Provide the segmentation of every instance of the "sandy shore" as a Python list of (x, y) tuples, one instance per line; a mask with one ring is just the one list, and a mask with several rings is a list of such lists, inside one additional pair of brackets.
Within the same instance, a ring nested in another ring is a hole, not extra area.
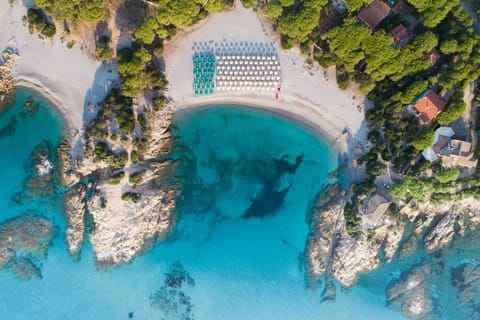
[(24, 80), (16, 80), (16, 87), (20, 89), (24, 88), (28, 90), (33, 91), (38, 95), (49, 101), (56, 109), (61, 117), (66, 128), (70, 132), (73, 134), (77, 129), (72, 118), (71, 114), (68, 113), (63, 106), (63, 104), (51, 93), (44, 87), (28, 81)]
[(52, 40), (42, 38), (37, 35), (30, 34), (22, 19), (26, 13), (26, 9), (22, 1), (17, 1), (11, 6), (8, 0), (0, 0), (0, 52), (9, 47), (15, 49), (19, 54), (14, 75), (18, 85), (31, 88), (43, 95), (57, 106), (71, 128), (81, 130), (85, 122), (90, 120), (89, 107), (103, 100), (110, 88), (119, 78), (113, 68), (102, 64), (87, 55), (78, 43), (72, 49), (68, 49), (65, 43), (62, 43), (59, 34)]
[[(331, 68), (326, 70), (315, 64), (311, 65), (306, 64), (306, 58), (298, 50), (282, 51), (279, 36), (271, 28), (270, 24), (251, 10), (245, 10), (238, 0), (234, 11), (213, 14), (207, 21), (201, 22), (202, 28), (195, 26), (178, 33), (172, 42), (166, 44), (165, 49), (166, 74), (170, 83), (169, 94), (174, 110), (179, 110), (210, 105), (237, 105), (260, 109), (286, 117), (302, 124), (336, 146), (337, 151), (351, 154), (355, 146), (364, 142), (366, 134), (363, 107), (366, 99), (354, 88), (339, 90), (335, 80), (335, 70)], [(209, 96), (195, 96), (192, 89), (193, 77), (193, 66), (192, 57), (194, 44), (203, 42), (210, 44), (225, 41), (233, 42), (270, 42), (274, 44), (279, 55), (282, 75), (282, 89), (279, 102), (275, 100), (275, 94), (271, 92), (248, 92), (244, 91), (219, 93)], [(342, 134), (347, 128), (351, 136), (344, 140)]]
[[(237, 105), (259, 109), (286, 117), (300, 123), (334, 144), (339, 152), (346, 152), (350, 154), (355, 146), (364, 142), (366, 131), (363, 122), (364, 116), (362, 108), (366, 99), (354, 88), (343, 91), (337, 88), (334, 69), (325, 70), (314, 64), (308, 67), (305, 57), (297, 50), (283, 51), (280, 46), (280, 40), (269, 24), (251, 10), (245, 10), (237, 0), (235, 11), (216, 13), (199, 24), (178, 33), (172, 42), (166, 44), (165, 51), (166, 74), (170, 83), (169, 92), (174, 112), (188, 108), (212, 105)], [(104, 98), (112, 86), (119, 81), (114, 67), (104, 65), (89, 57), (79, 44), (69, 50), (58, 35), (52, 40), (43, 39), (36, 35), (31, 35), (21, 19), (26, 13), (26, 9), (21, 1), (16, 1), (11, 7), (8, 0), (0, 0), (0, 48), (13, 47), (19, 54), (15, 76), (18, 85), (32, 88), (50, 100), (58, 107), (71, 129), (81, 130), (84, 124), (91, 119), (93, 106)], [(195, 97), (191, 88), (193, 80), (192, 48), (196, 42), (214, 42), (229, 41), (270, 42), (274, 44), (279, 54), (282, 76), (282, 90), (279, 101), (275, 101), (274, 92), (223, 92), (209, 96)], [(351, 136), (344, 140), (342, 134), (347, 128)]]

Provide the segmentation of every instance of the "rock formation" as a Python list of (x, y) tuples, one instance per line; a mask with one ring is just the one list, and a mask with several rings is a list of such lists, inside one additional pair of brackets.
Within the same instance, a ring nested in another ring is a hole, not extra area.
[(135, 187), (134, 191), (142, 196), (137, 200), (122, 200), (122, 187), (109, 185), (102, 182), (98, 182), (88, 202), (88, 208), (93, 218), (94, 223), (90, 236), (90, 241), (94, 249), (97, 263), (101, 266), (106, 265), (116, 265), (130, 262), (138, 255), (150, 249), (158, 237), (163, 237), (169, 229), (172, 223), (172, 217), (177, 195), (177, 188), (167, 182), (169, 174), (173, 173), (175, 167), (171, 162), (158, 164), (153, 178)]
[(434, 299), (426, 283), (426, 278), (430, 275), (431, 271), (430, 267), (425, 263), (414, 268), (399, 279), (389, 284), (387, 291), (387, 300), (389, 305), (393, 308), (401, 312), (410, 319), (422, 319), (427, 320), (440, 319), (434, 308)]
[(6, 221), (0, 225), (0, 269), (6, 268), (10, 268), (19, 279), (26, 280), (32, 278), (40, 278), (41, 274), (40, 267), (33, 262), (39, 259), (46, 259), (48, 247), (49, 247), (55, 232), (55, 228), (52, 221), (33, 212), (26, 212), (19, 216)]
[(347, 233), (345, 226), (345, 220), (343, 211), (346, 200), (346, 193), (337, 185), (330, 185), (326, 191), (318, 196), (316, 204), (313, 209), (313, 214), (311, 226), (312, 231), (307, 241), (306, 258), (310, 281), (318, 281), (322, 275), (328, 272), (345, 287), (351, 287), (356, 283), (360, 274), (369, 272), (378, 267), (381, 261), (379, 253), (382, 247), (387, 261), (391, 260), (396, 252), (403, 234), (403, 226), (397, 227), (384, 225), (374, 230), (374, 236), (370, 239), (363, 232), (354, 238)]
[(7, 97), (7, 96), (14, 92), (15, 88), (15, 80), (13, 75), (13, 71), (16, 65), (15, 59), (17, 58), (18, 54), (11, 49), (7, 48), (0, 57), (0, 106)]
[(451, 285), (457, 289), (457, 295), (456, 297), (460, 305), (467, 307), (470, 311), (469, 319), (478, 319), (480, 316), (480, 297), (478, 293), (480, 286), (480, 266), (469, 262), (470, 263), (464, 263), (456, 267), (451, 270), (450, 281)]
[(58, 178), (64, 187), (71, 187), (79, 182), (81, 178), (81, 173), (77, 172), (75, 166), (73, 162), (72, 155), (71, 145), (69, 141), (64, 138), (57, 149), (57, 158)]
[[(88, 156), (75, 162), (72, 161), (72, 152), (69, 142), (63, 142), (58, 149), (61, 176), (59, 178), (64, 186), (71, 189), (65, 194), (65, 211), (67, 223), (66, 242), (73, 257), (78, 258), (86, 232), (86, 211), (92, 219), (89, 238), (95, 253), (97, 265), (101, 267), (129, 262), (152, 247), (156, 239), (164, 237), (175, 220), (174, 210), (179, 187), (175, 178), (177, 163), (165, 159), (172, 149), (171, 135), (170, 131), (171, 115), (165, 111), (156, 112), (145, 110), (149, 137), (141, 163), (127, 163), (124, 169), (112, 169), (103, 161), (94, 161)], [(133, 183), (129, 180), (132, 175), (142, 171), (141, 181)], [(80, 182), (83, 179), (92, 181), (88, 188)], [(108, 179), (120, 172), (117, 180), (113, 183)]]
[(447, 202), (440, 205), (434, 205), (430, 203), (422, 204), (418, 206), (416, 205), (414, 210), (409, 206), (402, 209), (402, 213), (410, 219), (414, 224), (414, 230), (415, 234), (423, 238), (425, 250), (428, 252), (433, 252), (448, 247), (454, 241), (455, 237), (464, 235), (466, 231), (475, 228), (480, 222), (480, 202), (472, 198), (470, 198), (452, 202)]
[(65, 213), (67, 224), (65, 235), (67, 246), (73, 258), (77, 260), (79, 256), (84, 240), (86, 232), (86, 196), (87, 190), (86, 186), (82, 184), (78, 184), (67, 192), (65, 195)]
[(343, 210), (345, 203), (345, 192), (337, 185), (330, 185), (325, 192), (318, 196), (314, 207), (311, 225), (311, 229), (313, 232), (309, 235), (307, 243), (307, 264), (311, 281), (316, 282), (326, 271), (330, 264), (333, 249), (338, 238), (342, 233), (344, 227)]

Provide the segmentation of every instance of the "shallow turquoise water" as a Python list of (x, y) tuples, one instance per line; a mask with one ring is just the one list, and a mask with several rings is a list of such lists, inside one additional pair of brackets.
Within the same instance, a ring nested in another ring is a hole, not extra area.
[[(83, 248), (81, 262), (71, 262), (63, 240), (64, 223), (58, 203), (54, 200), (36, 199), (30, 203), (19, 205), (11, 200), (11, 196), (22, 189), (22, 181), (28, 176), (25, 166), (34, 147), (45, 139), (57, 145), (62, 126), (59, 119), (47, 102), (41, 100), (39, 112), (33, 117), (19, 118), (13, 135), (0, 139), (2, 178), (0, 186), (0, 222), (18, 215), (29, 207), (54, 218), (59, 231), (42, 266), (43, 279), (20, 282), (8, 270), (0, 271), (0, 319), (172, 319), (277, 319), (281, 320), (308, 319), (400, 319), (399, 315), (386, 308), (383, 293), (358, 286), (347, 292), (338, 291), (337, 300), (334, 304), (320, 304), (320, 292), (306, 289), (302, 258), (307, 233), (306, 214), (309, 202), (328, 180), (328, 176), (336, 167), (336, 158), (327, 145), (309, 132), (290, 122), (256, 111), (227, 107), (208, 108), (179, 115), (176, 120), (178, 142), (176, 156), (182, 162), (180, 174), (185, 181), (184, 196), (179, 203), (180, 217), (178, 226), (166, 242), (157, 244), (152, 252), (135, 260), (132, 264), (101, 272), (95, 269), (90, 244)], [(0, 118), (0, 129), (9, 123), (11, 116), (21, 112), (27, 93), (20, 91), (16, 105)], [(166, 281), (175, 281), (174, 286), (164, 286)], [(183, 281), (187, 272), (192, 281)], [(157, 297), (152, 296), (162, 288)]]

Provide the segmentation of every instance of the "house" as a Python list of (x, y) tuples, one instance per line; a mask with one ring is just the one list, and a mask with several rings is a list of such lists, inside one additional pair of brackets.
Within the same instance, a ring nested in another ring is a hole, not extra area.
[(448, 146), (441, 151), (442, 157), (442, 163), (447, 167), (457, 166), (461, 166), (469, 168), (476, 168), (478, 160), (475, 155), (472, 148), (472, 144), (470, 142), (453, 139), (449, 142)]
[(361, 10), (357, 17), (361, 21), (366, 24), (369, 28), (373, 30), (377, 29), (378, 25), (389, 15), (391, 11), (391, 7), (386, 3), (380, 0), (375, 0), (369, 5), (365, 8)]
[(397, 13), (401, 11), (406, 9), (407, 7), (407, 6), (404, 0), (397, 0), (394, 5), (392, 10)]
[(441, 127), (435, 130), (433, 143), (431, 147), (423, 151), (422, 154), (425, 159), (431, 162), (435, 162), (435, 161), (439, 160), (440, 155), (441, 151), (446, 147), (454, 134), (455, 134), (452, 128), (448, 127)]
[(391, 30), (388, 34), (394, 38), (394, 45), (397, 46), (402, 44), (409, 38), (409, 34), (407, 28), (402, 24), (400, 24), (395, 27), (395, 28)]
[(336, 11), (341, 15), (344, 15), (347, 11), (347, 6), (344, 0), (331, 0), (331, 4), (335, 7)]
[(429, 89), (420, 96), (410, 105), (408, 107), (411, 112), (418, 118), (421, 124), (428, 124), (440, 114), (445, 108), (446, 102), (439, 97), (432, 89)]
[(434, 141), (431, 147), (423, 151), (422, 154), (426, 160), (433, 162), (440, 160), (445, 167), (461, 166), (469, 168), (474, 168), (477, 166), (478, 160), (475, 155), (471, 142), (464, 141), (457, 139), (452, 139), (455, 133), (451, 127), (440, 127), (435, 132)]
[(430, 65), (433, 66), (440, 60), (441, 56), (441, 55), (437, 49), (435, 48), (432, 49), (432, 50), (424, 55), (424, 58), (430, 60)]
[(362, 220), (362, 226), (366, 229), (382, 225), (385, 218), (391, 202), (379, 194), (375, 194), (369, 199), (364, 208), (364, 212), (361, 218)]
[(340, 25), (342, 21), (342, 14), (337, 10), (333, 4), (329, 4), (322, 9), (320, 13), (320, 18), (319, 20), (318, 29), (320, 33), (324, 33), (336, 26)]

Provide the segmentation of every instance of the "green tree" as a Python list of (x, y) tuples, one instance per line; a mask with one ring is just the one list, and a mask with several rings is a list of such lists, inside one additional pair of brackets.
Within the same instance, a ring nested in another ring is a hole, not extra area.
[(419, 12), (423, 14), (424, 18), (423, 24), (429, 28), (433, 28), (437, 26), (448, 14), (454, 7), (459, 5), (458, 2), (449, 0), (437, 0), (433, 1), (429, 0), (408, 0), (408, 2), (414, 6)]
[(422, 151), (429, 148), (433, 143), (434, 139), (434, 129), (430, 127), (428, 127), (421, 129), (421, 130), (416, 136), (412, 143), (412, 144), (416, 150)]
[(317, 26), (321, 10), (328, 2), (328, 0), (306, 0), (302, 2), (292, 10), (284, 11), (284, 13), (278, 20), (278, 28), (279, 32), (290, 38), (294, 39), (299, 42), (305, 42), (312, 31)]
[(447, 107), (437, 118), (438, 124), (448, 124), (454, 121), (460, 117), (464, 113), (466, 109), (466, 105), (463, 99), (463, 91), (457, 91), (451, 100)]
[(436, 177), (439, 182), (444, 183), (452, 182), (457, 180), (460, 174), (460, 172), (458, 168), (449, 168), (447, 169), (443, 169), (436, 173)]
[(265, 12), (266, 16), (270, 19), (274, 20), (281, 16), (283, 9), (282, 5), (280, 2), (280, 0), (273, 0), (269, 1), (266, 7)]
[(151, 44), (155, 39), (157, 31), (160, 29), (160, 25), (159, 25), (157, 20), (153, 17), (148, 17), (144, 19), (136, 30), (134, 34), (134, 38), (146, 44)]

